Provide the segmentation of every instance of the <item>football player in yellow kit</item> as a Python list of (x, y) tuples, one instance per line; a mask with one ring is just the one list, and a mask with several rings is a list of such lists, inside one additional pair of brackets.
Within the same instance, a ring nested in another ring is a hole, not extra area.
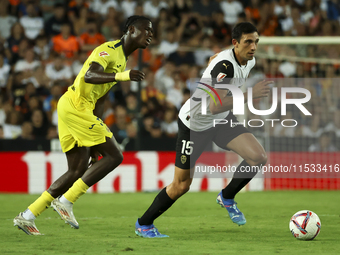
[[(152, 23), (148, 18), (135, 15), (127, 19), (123, 37), (119, 40), (107, 42), (97, 47), (88, 58), (84, 64), (74, 83), (60, 99), (58, 103), (58, 124), (59, 134), (62, 150), (66, 154), (68, 165), (68, 171), (60, 177), (34, 202), (25, 211), (20, 213), (14, 220), (14, 225), (29, 235), (41, 235), (34, 222), (35, 218), (51, 205), (56, 210), (63, 220), (74, 228), (78, 229), (79, 225), (73, 214), (73, 203), (91, 186), (100, 180), (117, 167), (123, 161), (123, 156), (111, 132), (101, 119), (103, 112), (105, 98), (112, 87), (119, 81), (140, 81), (144, 79), (145, 74), (137, 70), (125, 70), (128, 56), (138, 48), (146, 48), (151, 42), (153, 35)], [(103, 158), (99, 161), (94, 160), (99, 153)], [(94, 163), (88, 168), (90, 156)]]

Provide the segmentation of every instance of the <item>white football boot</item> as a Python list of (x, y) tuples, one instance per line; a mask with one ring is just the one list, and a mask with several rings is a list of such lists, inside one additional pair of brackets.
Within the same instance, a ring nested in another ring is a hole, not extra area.
[(51, 204), (51, 205), (58, 214), (60, 215), (61, 219), (65, 221), (65, 223), (69, 224), (72, 228), (79, 229), (79, 225), (73, 213), (73, 204), (67, 205), (60, 202), (58, 198), (54, 200), (53, 200)]

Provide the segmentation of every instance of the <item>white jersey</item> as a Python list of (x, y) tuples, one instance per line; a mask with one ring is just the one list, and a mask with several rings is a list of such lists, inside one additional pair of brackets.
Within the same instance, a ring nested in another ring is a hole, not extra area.
[[(209, 105), (211, 98), (209, 94), (214, 93), (209, 87), (213, 87), (217, 84), (231, 84), (240, 87), (245, 83), (250, 71), (255, 66), (255, 58), (248, 61), (246, 65), (241, 66), (235, 56), (234, 49), (229, 49), (221, 52), (213, 59), (204, 72), (201, 78), (200, 83), (192, 96), (185, 103), (180, 110), (179, 117), (184, 124), (191, 130), (196, 131), (203, 131), (213, 127), (213, 119), (223, 119), (227, 117), (230, 111), (228, 111), (212, 115), (209, 109)], [(206, 114), (202, 114), (202, 98), (206, 97)]]

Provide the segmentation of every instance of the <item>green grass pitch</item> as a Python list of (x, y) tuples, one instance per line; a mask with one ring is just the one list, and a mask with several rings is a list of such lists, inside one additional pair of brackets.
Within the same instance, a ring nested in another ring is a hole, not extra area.
[[(340, 248), (340, 207), (338, 191), (279, 191), (277, 192), (249, 192), (237, 194), (236, 200), (240, 209), (246, 216), (247, 224), (240, 227), (232, 223), (227, 215), (227, 211), (216, 204), (215, 200), (218, 192), (189, 193), (181, 198), (162, 216), (155, 223), (161, 233), (168, 234), (171, 238), (159, 239), (144, 239), (136, 236), (134, 232), (134, 224), (136, 220), (147, 208), (153, 200), (156, 193), (118, 194), (86, 194), (74, 205), (74, 212), (80, 225), (80, 230), (72, 229), (59, 218), (58, 214), (51, 209), (46, 210), (36, 221), (36, 225), (44, 236), (29, 236), (13, 227), (13, 219), (19, 212), (24, 210), (38, 195), (22, 195), (0, 194), (0, 202), (1, 206), (0, 215), (1, 220), (0, 235), (0, 254), (25, 254), (29, 255), (62, 254), (82, 254), (86, 255), (121, 254), (217, 254), (339, 254)], [(305, 209), (310, 209), (319, 215), (322, 225), (320, 235), (314, 241), (300, 241), (295, 239), (290, 232), (288, 226), (290, 217), (296, 212)]]

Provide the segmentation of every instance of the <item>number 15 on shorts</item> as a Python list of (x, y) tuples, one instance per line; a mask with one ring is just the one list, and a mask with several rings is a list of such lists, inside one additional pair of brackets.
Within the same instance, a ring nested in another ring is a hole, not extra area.
[(182, 154), (191, 155), (193, 151), (193, 147), (191, 146), (195, 143), (191, 141), (182, 140), (182, 147), (181, 152)]

